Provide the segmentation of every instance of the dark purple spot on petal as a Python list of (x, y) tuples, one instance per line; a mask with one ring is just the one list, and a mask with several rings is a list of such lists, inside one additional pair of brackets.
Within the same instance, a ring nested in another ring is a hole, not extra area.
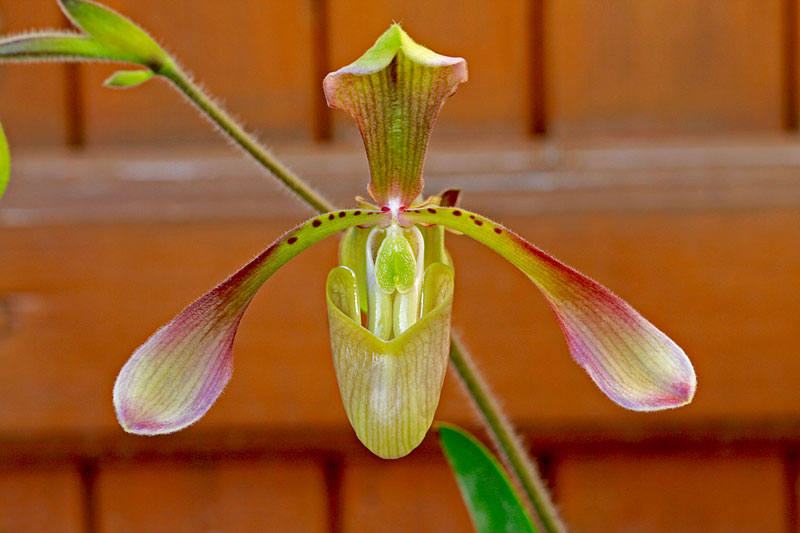
[(362, 214), (363, 213), (359, 210), (356, 210), (353, 214), (355, 215), (353, 216), (358, 216)]
[(332, 213), (328, 216), (329, 220), (333, 220), (335, 217), (336, 216)]
[(502, 229), (498, 228), (494, 228), (494, 232), (498, 234), (501, 234), (502, 233)]
[(295, 243), (298, 240), (297, 237), (290, 237), (287, 241), (290, 245)]
[(339, 212), (338, 215), (341, 219), (342, 218), (346, 216), (346, 212), (342, 211), (344, 212)]
[(319, 227), (322, 223), (322, 221), (318, 220), (314, 220), (312, 223), (313, 227)]
[(462, 214), (460, 210), (455, 210), (451, 213), (455, 216), (461, 216)]
[(475, 220), (475, 215), (470, 215), (470, 218), (473, 220)]
[(483, 225), (483, 221), (479, 220), (474, 220), (475, 224), (479, 226)]
[(427, 211), (432, 214), (435, 214), (436, 212), (436, 210), (432, 208), (428, 208)]

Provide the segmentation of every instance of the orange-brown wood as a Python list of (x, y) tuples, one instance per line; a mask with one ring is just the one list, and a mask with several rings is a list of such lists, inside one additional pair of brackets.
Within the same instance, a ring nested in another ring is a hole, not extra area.
[(341, 533), (354, 533), (364, 531), (379, 531), (388, 533), (413, 531), (421, 533), (456, 532), (466, 532), (473, 531), (467, 509), (462, 500), (455, 480), (442, 456), (419, 458), (412, 456), (405, 459), (390, 461), (366, 460), (346, 464), (342, 481)]
[[(523, 135), (527, 129), (528, 97), (528, 63), (530, 58), (527, 2), (520, 0), (493, 2), (443, 0), (421, 1), (360, 2), (352, 0), (333, 0), (329, 3), (330, 69), (336, 70), (355, 60), (395, 21), (400, 22), (413, 39), (438, 53), (467, 58), (470, 78), (445, 105), (435, 130), (440, 134), (488, 134)], [(336, 112), (333, 119), (341, 135), (348, 135), (342, 130), (353, 131), (351, 119), (342, 112)]]
[(705, 533), (739, 531), (785, 531), (787, 502), (781, 460), (775, 456), (702, 455), (698, 454), (676, 455), (613, 454), (605, 455), (570, 457), (561, 462), (557, 469), (558, 500), (566, 521), (575, 531), (610, 532), (628, 531)]
[[(796, 423), (800, 412), (796, 391), (800, 385), (800, 364), (793, 354), (800, 339), (796, 322), (800, 306), (794, 295), (800, 276), (800, 253), (795, 245), (800, 216), (796, 210), (763, 209), (697, 212), (605, 213), (503, 217), (503, 222), (618, 292), (684, 347), (698, 369), (699, 389), (694, 404), (681, 410), (645, 415), (624, 411), (607, 400), (570, 358), (555, 319), (530, 282), (503, 259), (464, 237), (449, 238), (458, 269), (454, 322), (510, 413), (522, 424), (598, 428), (645, 433), (684, 424)], [(0, 289), (12, 314), (12, 331), (0, 343), (0, 364), (8, 370), (0, 374), (0, 426), (4, 431), (116, 429), (109, 393), (116, 373), (135, 347), (194, 298), (211, 288), (292, 224), (289, 220), (271, 221), (156, 225), (138, 224), (77, 225), (72, 227), (4, 228), (0, 234)], [(290, 428), (326, 425), (347, 428), (330, 360), (323, 295), (325, 274), (335, 263), (335, 240), (328, 240), (301, 255), (269, 282), (244, 319), (236, 346), (236, 370), (229, 388), (196, 430), (229, 427)], [(471, 422), (472, 416), (449, 376), (438, 417)]]
[(547, 114), (551, 131), (564, 135), (591, 133), (663, 133), (741, 130), (778, 130), (782, 120), (782, 2), (778, 0), (653, 0), (645, 2), (626, 0), (595, 2), (588, 0), (559, 0), (546, 3), (545, 48)]
[[(309, 138), (312, 130), (312, 108), (314, 100), (321, 98), (321, 82), (312, 81), (311, 18), (311, 0), (296, 2), (252, 2), (245, 0), (218, 2), (206, 0), (187, 3), (175, 2), (113, 0), (106, 3), (143, 26), (180, 59), (187, 69), (195, 73), (199, 80), (235, 114), (267, 139)], [(128, 144), (152, 144), (216, 140), (218, 134), (163, 80), (153, 80), (138, 88), (126, 90), (110, 90), (101, 85), (116, 67), (95, 65), (84, 69), (85, 77), (87, 143), (91, 145)]]
[(100, 532), (109, 533), (165, 531), (184, 532), (213, 531), (302, 531), (311, 533), (328, 531), (327, 499), (322, 471), (315, 463), (297, 461), (253, 460), (231, 460), (218, 463), (197, 462), (188, 464), (157, 463), (130, 465), (111, 465), (101, 468), (97, 481), (97, 518)]
[[(67, 102), (66, 66), (53, 64), (3, 64), (0, 68), (0, 119), (12, 150), (22, 146), (58, 145), (66, 142), (68, 117)], [(64, 22), (55, 0), (0, 0), (0, 33), (6, 34), (29, 30), (33, 28), (60, 28)]]
[(79, 533), (85, 531), (81, 481), (77, 469), (72, 467), (19, 467), (9, 468), (0, 468), (0, 531), (19, 533), (37, 533), (45, 531), (63, 533)]

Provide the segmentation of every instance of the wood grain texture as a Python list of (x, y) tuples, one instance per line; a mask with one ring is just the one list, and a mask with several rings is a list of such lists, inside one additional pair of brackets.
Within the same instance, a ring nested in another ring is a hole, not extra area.
[(571, 457), (560, 462), (556, 472), (559, 501), (566, 521), (577, 532), (632, 532), (636, 531), (659, 532), (742, 532), (757, 531), (782, 532), (786, 523), (783, 472), (780, 459), (775, 456), (692, 455), (603, 455)]
[[(530, 56), (528, 46), (527, 3), (522, 0), (495, 2), (444, 0), (427, 1), (421, 0), (364, 3), (357, 0), (332, 0), (329, 5), (330, 71), (336, 70), (355, 60), (395, 21), (400, 22), (414, 40), (440, 54), (467, 58), (470, 78), (445, 105), (435, 129), (438, 135), (524, 135), (528, 124), (528, 64)], [(337, 111), (334, 115), (334, 124), (340, 136), (357, 136), (349, 116)]]
[[(252, 129), (265, 134), (266, 139), (285, 138), (308, 139), (312, 130), (312, 98), (322, 98), (321, 84), (312, 80), (310, 0), (266, 3), (238, 0), (221, 3), (208, 0), (192, 2), (190, 8), (183, 2), (113, 0), (105, 3), (118, 10), (148, 30), (192, 72), (213, 95), (220, 98), (234, 115), (239, 115)], [(86, 119), (86, 138), (89, 145), (177, 143), (216, 140), (219, 136), (164, 80), (154, 80), (136, 89), (114, 90), (103, 87), (102, 83), (116, 68), (95, 65), (85, 69)]]
[(5, 467), (0, 469), (0, 531), (19, 533), (37, 533), (45, 531), (57, 533), (79, 533), (85, 531), (84, 523), (81, 481), (77, 468), (57, 467), (44, 468), (36, 467), (24, 468), (19, 466), (12, 468)]
[[(0, 67), (0, 117), (12, 150), (25, 146), (51, 146), (65, 143), (68, 119), (66, 74), (67, 70), (64, 65), (50, 64), (5, 64)], [(61, 28), (65, 22), (54, 0), (0, 0), (0, 33), (5, 34), (25, 31), (34, 28)]]
[(345, 465), (341, 492), (343, 500), (341, 522), (341, 533), (354, 533), (364, 531), (378, 531), (389, 533), (414, 531), (419, 533), (458, 532), (473, 532), (467, 509), (461, 499), (457, 485), (443, 457), (416, 459), (412, 456), (398, 461), (385, 461), (369, 460), (353, 462)]
[(782, 126), (782, 2), (778, 0), (654, 0), (643, 2), (632, 0), (613, 0), (602, 2), (587, 0), (556, 0), (546, 3), (546, 43), (547, 113), (551, 132), (562, 135), (593, 133), (653, 134), (745, 130), (777, 130)]
[(129, 465), (110, 465), (101, 469), (97, 481), (97, 512), (100, 532), (107, 533), (171, 531), (176, 533), (206, 531), (298, 531), (320, 533), (328, 531), (325, 488), (321, 470), (316, 464), (305, 462), (282, 463), (268, 460), (230, 460), (220, 463), (171, 464), (161, 463)]

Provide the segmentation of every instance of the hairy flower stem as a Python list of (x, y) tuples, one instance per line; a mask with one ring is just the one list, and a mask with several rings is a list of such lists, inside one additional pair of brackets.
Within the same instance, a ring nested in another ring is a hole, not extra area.
[(248, 153), (262, 166), (310, 206), (321, 213), (332, 211), (336, 208), (321, 196), (302, 180), (296, 176), (277, 159), (222, 108), (214, 103), (212, 99), (184, 72), (178, 66), (162, 69), (161, 75), (169, 80), (193, 103), (236, 144)]
[[(456, 338), (451, 338), (450, 359), (463, 382), (468, 393), (481, 413), (488, 432), (501, 453), (512, 474), (523, 489), (544, 530), (549, 533), (559, 533), (566, 530), (557, 513), (537, 468), (527, 455), (507, 418), (501, 411), (497, 402), (477, 369)], [(164, 68), (159, 74), (171, 81), (188, 99), (232, 141), (250, 155), (265, 169), (311, 207), (322, 214), (337, 209), (280, 162), (263, 146), (183, 72), (179, 67)]]
[(450, 360), (457, 372), (465, 389), (479, 411), (492, 439), (499, 450), (505, 463), (520, 485), (536, 513), (539, 523), (543, 530), (549, 533), (562, 533), (567, 529), (559, 517), (545, 485), (534, 462), (530, 459), (507, 417), (503, 412), (470, 356), (463, 347), (459, 339), (451, 337)]

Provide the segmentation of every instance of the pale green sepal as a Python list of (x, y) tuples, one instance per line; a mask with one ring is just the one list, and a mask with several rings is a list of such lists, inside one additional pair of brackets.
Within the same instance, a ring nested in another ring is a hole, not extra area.
[(424, 308), (428, 310), (414, 325), (392, 340), (384, 342), (359, 324), (354, 313), (357, 303), (355, 274), (346, 267), (337, 267), (328, 275), (327, 298), (333, 361), (345, 410), (351, 424), (362, 443), (375, 454), (386, 459), (398, 458), (406, 455), (419, 445), (430, 427), (439, 399), (448, 360), (453, 288), (453, 273), (446, 265), (434, 264), (427, 269), (423, 283)]
[(8, 145), (2, 126), (0, 126), (0, 197), (2, 197), (7, 186), (10, 174), (10, 154)]
[(477, 533), (535, 533), (537, 530), (519, 495), (495, 456), (480, 442), (472, 435), (461, 428), (451, 424), (437, 423), (436, 428), (439, 434), (441, 446), (456, 479)]
[(128, 56), (133, 61), (147, 66), (157, 74), (165, 65), (172, 65), (172, 60), (156, 42), (153, 38), (131, 21), (118, 13), (102, 5), (86, 0), (59, 0), (62, 9), (73, 23), (106, 48)]
[(429, 136), (435, 120), (443, 104), (456, 90), (458, 85), (468, 79), (465, 59), (439, 55), (415, 43), (396, 23), (389, 28), (363, 56), (353, 63), (326, 76), (323, 85), (327, 101), (331, 107), (343, 109), (353, 117), (361, 133), (366, 149), (371, 178), (368, 188), (370, 194), (379, 205), (393, 207), (410, 206), (422, 191), (422, 169)]
[(155, 75), (153, 71), (148, 69), (149, 70), (117, 71), (104, 81), (104, 86), (115, 88), (130, 88), (138, 86), (152, 78)]

